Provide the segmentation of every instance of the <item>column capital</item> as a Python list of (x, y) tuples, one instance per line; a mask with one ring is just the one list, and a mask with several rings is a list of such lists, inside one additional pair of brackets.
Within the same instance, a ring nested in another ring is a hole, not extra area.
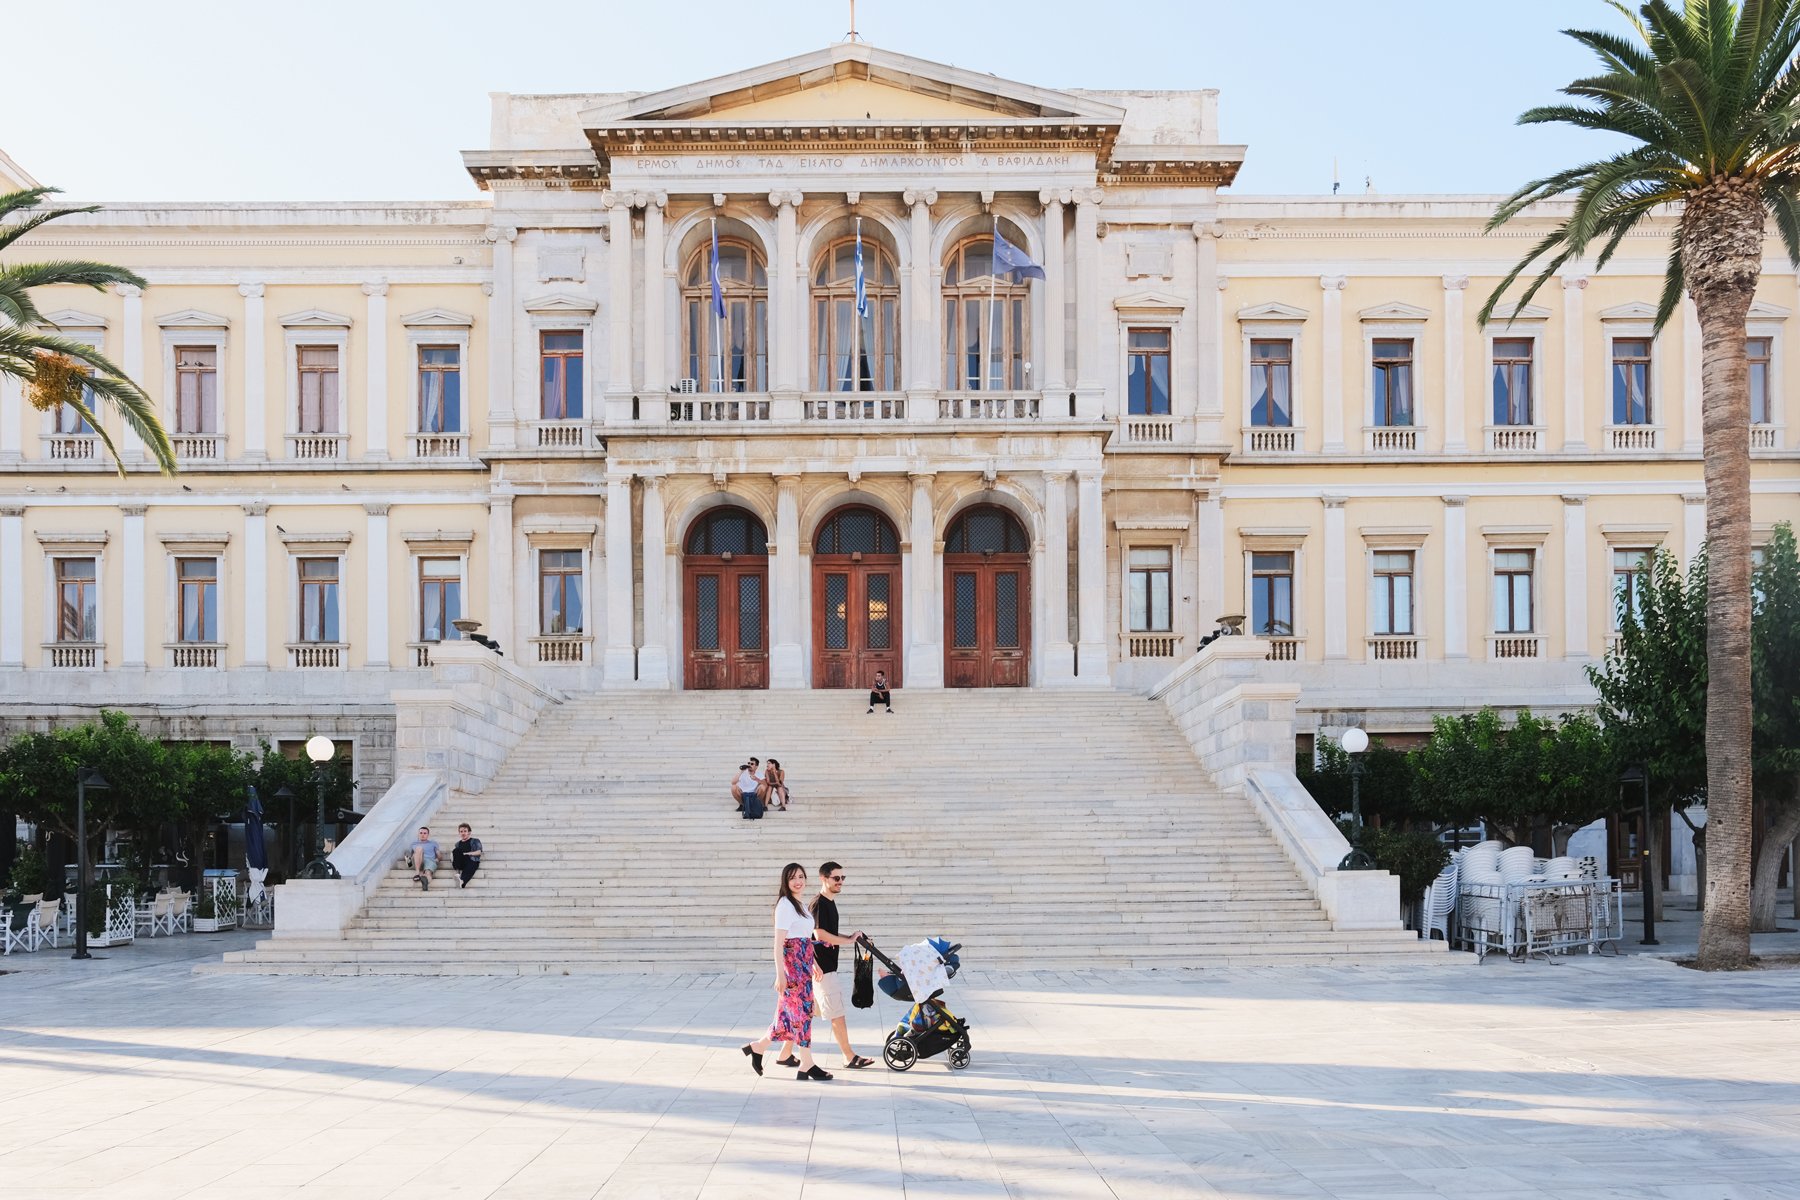
[(366, 282), (360, 287), (365, 296), (373, 298), (387, 296), (389, 289), (389, 283), (385, 280)]
[[(239, 283), (237, 290), (242, 297), (249, 299), (262, 299), (265, 294), (265, 284), (258, 282)], [(120, 295), (142, 294), (139, 290), (130, 285), (120, 285)], [(131, 287), (130, 292), (123, 291), (127, 287)]]
[(125, 518), (142, 518), (147, 510), (147, 505), (142, 503), (129, 504), (119, 504), (119, 510)]
[(15, 518), (23, 517), (25, 510), (24, 505), (0, 505), (0, 517)]
[(1217, 220), (1195, 221), (1191, 228), (1192, 234), (1196, 240), (1201, 241), (1208, 239), (1221, 239), (1225, 231), (1223, 223)]
[(1320, 286), (1327, 292), (1344, 290), (1347, 286), (1347, 275), (1320, 275)]
[(1066, 205), (1072, 202), (1072, 190), (1065, 188), (1060, 189), (1046, 188), (1039, 191), (1039, 202), (1046, 209), (1053, 205)]
[(1089, 469), (1079, 469), (1074, 472), (1080, 484), (1099, 483), (1103, 477), (1103, 469), (1095, 468)]
[(1706, 497), (1704, 493), (1686, 493), (1681, 496), (1682, 502), (1686, 505), (1696, 505), (1703, 506), (1706, 502)]
[(494, 293), (494, 284), (492, 280), (481, 281), (480, 288), (485, 297), (492, 297)]
[(637, 477), (642, 481), (647, 492), (659, 493), (664, 481), (664, 476), (660, 474), (644, 474)]
[(1589, 278), (1584, 275), (1566, 275), (1561, 278), (1561, 283), (1565, 290), (1583, 290), (1588, 286)]
[(797, 491), (803, 476), (796, 472), (784, 472), (774, 474), (773, 478), (780, 492), (790, 492)]
[(1589, 497), (1584, 494), (1565, 494), (1560, 497), (1562, 502), (1565, 506), (1578, 507), (1585, 505)]
[(1072, 199), (1079, 206), (1086, 207), (1097, 206), (1104, 202), (1105, 194), (1104, 189), (1097, 187), (1074, 189)]
[(1226, 291), (1232, 282), (1232, 278), (1227, 275), (1221, 274), (1217, 276), (1216, 283), (1217, 289), (1221, 292)]
[(1443, 288), (1447, 291), (1463, 291), (1469, 286), (1470, 280), (1469, 276), (1465, 274), (1445, 274), (1442, 278)]
[(632, 205), (632, 194), (609, 189), (601, 191), (600, 200), (601, 207), (610, 210), (623, 208), (628, 210)]
[(487, 505), (490, 513), (497, 509), (510, 508), (514, 505), (515, 495), (512, 491), (496, 491), (489, 494)]
[[(127, 299), (135, 299), (142, 297), (142, 288), (136, 285), (126, 283), (112, 284), (112, 290), (118, 295)], [(261, 295), (261, 285), (254, 285), (257, 289), (257, 294)]]
[(1322, 495), (1321, 500), (1324, 507), (1329, 510), (1344, 508), (1347, 501), (1347, 497), (1342, 495)]
[(369, 517), (388, 517), (391, 507), (391, 502), (365, 502), (362, 506)]
[(1044, 482), (1052, 484), (1066, 484), (1073, 473), (1066, 469), (1047, 469), (1042, 472)]
[(266, 515), (269, 505), (266, 501), (253, 501), (240, 505), (247, 517), (261, 518)]
[(1469, 498), (1467, 495), (1446, 495), (1441, 498), (1443, 503), (1448, 507), (1459, 508), (1465, 507)]
[(934, 189), (906, 189), (901, 196), (908, 207), (914, 207), (922, 203), (928, 207), (934, 205), (938, 202), (938, 192)]
[(773, 190), (768, 195), (768, 202), (772, 208), (779, 210), (783, 207), (798, 207), (804, 200), (804, 192), (797, 190)]
[(929, 486), (935, 479), (937, 471), (928, 469), (907, 470), (907, 477), (916, 486)]
[(484, 240), (498, 243), (502, 242), (511, 243), (517, 239), (519, 231), (516, 227), (495, 225), (487, 227), (483, 233)]
[(664, 190), (635, 193), (640, 207), (661, 209), (666, 208), (669, 198), (668, 192)]

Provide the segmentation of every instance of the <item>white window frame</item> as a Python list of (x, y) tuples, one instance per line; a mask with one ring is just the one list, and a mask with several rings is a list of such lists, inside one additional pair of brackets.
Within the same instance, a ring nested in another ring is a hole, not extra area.
[[(1678, 389), (1672, 392), (1662, 377), (1665, 361), (1663, 335), (1657, 332), (1653, 320), (1602, 316), (1603, 385), (1600, 396), (1606, 445), (1611, 446), (1614, 429), (1651, 430), (1659, 450), (1666, 442), (1667, 408), (1671, 403), (1680, 404), (1682, 392)], [(1619, 425), (1614, 423), (1614, 344), (1615, 340), (1643, 340), (1650, 344), (1650, 362), (1647, 377), (1650, 390), (1650, 421), (1641, 425)]]
[[(1545, 355), (1547, 318), (1519, 316), (1508, 322), (1497, 320), (1486, 327), (1484, 333), (1486, 344), (1485, 369), (1482, 390), (1484, 427), (1491, 450), (1494, 430), (1535, 430), (1542, 446), (1546, 435)], [(1533, 404), (1533, 420), (1528, 426), (1498, 425), (1493, 418), (1493, 376), (1496, 358), (1495, 343), (1501, 341), (1531, 341), (1531, 357), (1529, 380)]]
[[(1192, 415), (1191, 410), (1182, 411), (1183, 390), (1177, 386), (1183, 316), (1182, 308), (1146, 305), (1117, 308), (1117, 395), (1120, 399), (1118, 414), (1119, 420), (1173, 420)], [(1169, 338), (1168, 360), (1169, 410), (1166, 414), (1130, 413), (1130, 334), (1135, 330), (1165, 332)]]
[[(1548, 617), (1545, 602), (1546, 547), (1549, 534), (1548, 527), (1525, 529), (1490, 528), (1482, 530), (1486, 545), (1486, 563), (1484, 608), (1486, 612), (1486, 636), (1490, 642), (1497, 637), (1537, 637), (1548, 645), (1548, 633), (1544, 627)], [(1533, 627), (1530, 631), (1501, 632), (1496, 629), (1498, 615), (1495, 607), (1493, 582), (1497, 571), (1496, 556), (1498, 552), (1528, 550), (1533, 553), (1530, 602), (1532, 607)]]
[[(106, 330), (104, 326), (87, 324), (65, 326), (49, 321), (44, 328), (67, 340), (76, 342), (105, 353)], [(40, 441), (44, 448), (44, 457), (49, 458), (48, 444), (53, 437), (92, 437), (98, 442), (98, 433), (88, 435), (59, 433), (56, 429), (56, 411), (42, 412), (40, 419)], [(96, 417), (104, 420), (104, 410), (96, 404), (94, 410)], [(103, 450), (96, 448), (95, 455), (104, 454)]]
[[(597, 420), (595, 406), (597, 395), (594, 384), (595, 349), (593, 331), (597, 301), (562, 292), (528, 302), (525, 307), (530, 316), (529, 326), (532, 340), (533, 399), (528, 418), (532, 423), (573, 423), (594, 424)], [(542, 335), (548, 332), (579, 332), (582, 338), (583, 376), (581, 397), (584, 415), (580, 418), (546, 418), (542, 416)], [(412, 401), (414, 412), (412, 423), (417, 421), (417, 383), (415, 379)], [(467, 389), (465, 385), (465, 415), (468, 409)], [(417, 352), (413, 351), (414, 370), (416, 374)], [(467, 349), (464, 353), (465, 375), (467, 370)]]
[[(105, 533), (38, 533), (38, 539), (43, 555), (42, 576), (44, 583), (44, 644), (100, 646), (103, 665), (107, 626), (106, 548), (111, 536)], [(95, 560), (95, 640), (91, 643), (61, 643), (58, 638), (60, 600), (57, 588), (56, 559), (90, 557)]]
[[(164, 533), (159, 535), (165, 558), (165, 647), (178, 644), (228, 646), (228, 617), (230, 594), (228, 548), (231, 536), (229, 532), (214, 533)], [(211, 643), (180, 643), (181, 626), (179, 560), (183, 558), (208, 558), (216, 560), (218, 641)]]
[(1306, 584), (1304, 546), (1308, 531), (1262, 531), (1240, 530), (1242, 565), (1242, 603), (1246, 620), (1245, 633), (1262, 637), (1254, 628), (1254, 578), (1253, 555), (1260, 553), (1290, 553), (1292, 557), (1292, 590), (1293, 626), (1288, 635), (1273, 635), (1304, 642), (1308, 634), (1304, 597)]
[[(1306, 446), (1304, 392), (1302, 386), (1305, 345), (1304, 333), (1306, 318), (1301, 310), (1277, 313), (1269, 306), (1240, 310), (1238, 317), (1240, 331), (1241, 423), (1247, 451), (1252, 430), (1292, 429), (1296, 453)], [(1287, 427), (1253, 425), (1252, 418), (1255, 399), (1252, 375), (1252, 342), (1258, 340), (1288, 340), (1291, 346), (1290, 400), (1294, 422)]]
[(1673, 527), (1666, 524), (1609, 524), (1600, 526), (1599, 532), (1605, 545), (1605, 587), (1603, 591), (1603, 602), (1606, 608), (1604, 627), (1612, 634), (1620, 633), (1614, 599), (1613, 584), (1615, 552), (1622, 550), (1648, 550), (1653, 561), (1657, 553), (1666, 548)]
[[(183, 436), (210, 437), (218, 439), (220, 451), (218, 459), (226, 458), (230, 435), (234, 390), (230, 385), (232, 375), (229, 365), (229, 327), (223, 320), (210, 324), (200, 323), (208, 319), (196, 314), (176, 314), (159, 322), (159, 340), (162, 362), (163, 402), (160, 406), (165, 427), (176, 441)], [(208, 347), (215, 351), (217, 399), (217, 431), (205, 434), (180, 435), (176, 433), (179, 402), (177, 391), (176, 350), (178, 346)]]
[[(1362, 424), (1365, 430), (1409, 428), (1415, 430), (1419, 448), (1423, 451), (1425, 434), (1429, 428), (1425, 410), (1425, 400), (1429, 392), (1425, 385), (1427, 360), (1425, 336), (1428, 322), (1423, 319), (1394, 320), (1366, 317), (1360, 321), (1363, 349), (1361, 364), (1362, 377)], [(1412, 343), (1411, 365), (1414, 421), (1410, 426), (1376, 425), (1373, 420), (1373, 343), (1377, 340), (1406, 340)]]
[(334, 346), (338, 355), (339, 438), (344, 449), (343, 457), (348, 457), (351, 434), (351, 377), (349, 350), (351, 323), (349, 318), (330, 318), (328, 314), (308, 313), (282, 318), (284, 334), (285, 430), (289, 437), (323, 437), (332, 435), (300, 433), (298, 419), (300, 403), (298, 353), (300, 347)]
[[(586, 534), (542, 532), (528, 535), (532, 588), (533, 636), (558, 638), (578, 636), (591, 641), (595, 635), (594, 577), (593, 564), (593, 534)], [(549, 633), (542, 628), (542, 554), (547, 551), (565, 551), (578, 550), (581, 555), (581, 576), (583, 593), (584, 625), (578, 633)]]
[(349, 551), (353, 536), (349, 533), (287, 533), (282, 535), (288, 557), (287, 576), (287, 601), (291, 624), (285, 626), (289, 633), (288, 644), (302, 644), (303, 622), (300, 594), (299, 560), (311, 558), (336, 558), (338, 562), (337, 620), (340, 638), (336, 643), (304, 643), (316, 645), (336, 645), (345, 649), (340, 662), (347, 665), (350, 637), (349, 617), (350, 613), (348, 567)]
[[(473, 531), (432, 531), (428, 533), (402, 532), (401, 539), (407, 546), (411, 594), (407, 643), (414, 647), (423, 644), (420, 640), (423, 616), (420, 586), (422, 561), (426, 559), (456, 559), (459, 565), (459, 578), (466, 617), (469, 600), (469, 558), (474, 536)], [(490, 631), (497, 638), (499, 633)]]
[[(1409, 638), (1422, 643), (1427, 635), (1426, 619), (1429, 609), (1423, 598), (1424, 582), (1426, 574), (1423, 549), (1429, 535), (1427, 530), (1393, 530), (1365, 529), (1361, 531), (1364, 542), (1365, 612), (1366, 638)], [(1384, 553), (1406, 553), (1412, 556), (1411, 589), (1411, 633), (1380, 633), (1375, 630), (1376, 607), (1379, 595), (1376, 583), (1375, 556)]]
[(1768, 445), (1752, 447), (1758, 449), (1781, 449), (1784, 441), (1786, 406), (1783, 384), (1784, 376), (1784, 319), (1776, 316), (1759, 315), (1753, 311), (1746, 323), (1746, 338), (1769, 338), (1771, 346), (1768, 374), (1769, 404), (1769, 422), (1752, 426), (1753, 430), (1767, 431)]
[[(1172, 530), (1120, 531), (1120, 631), (1123, 636), (1150, 634), (1179, 634), (1183, 632), (1184, 618), (1182, 599), (1177, 586), (1178, 581), (1185, 578), (1184, 547), (1181, 532)], [(1138, 630), (1131, 627), (1130, 579), (1132, 572), (1130, 557), (1134, 549), (1166, 549), (1170, 552), (1169, 581), (1169, 628), (1164, 630)]]
[[(419, 429), (419, 397), (421, 385), (419, 363), (420, 348), (426, 346), (453, 346), (458, 349), (462, 396), (461, 429), (445, 432), (438, 436), (468, 436), (474, 423), (474, 412), (470, 356), (471, 328), (467, 325), (445, 324), (407, 324), (405, 328), (408, 358), (407, 427), (409, 439), (426, 433)], [(584, 356), (588, 353), (591, 337), (584, 341)], [(584, 378), (587, 373), (584, 361)]]

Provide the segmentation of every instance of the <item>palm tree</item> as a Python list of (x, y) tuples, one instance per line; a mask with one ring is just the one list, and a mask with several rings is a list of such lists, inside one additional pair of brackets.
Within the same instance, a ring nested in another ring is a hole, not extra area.
[(1576, 101), (1535, 108), (1520, 116), (1520, 124), (1561, 123), (1619, 135), (1633, 143), (1619, 153), (1529, 182), (1499, 206), (1489, 230), (1525, 213), (1534, 203), (1573, 193), (1572, 212), (1525, 256), (1489, 298), (1480, 319), (1490, 320), (1497, 300), (1535, 263), (1540, 269), (1520, 300), (1527, 302), (1555, 271), (1599, 244), (1592, 269), (1602, 269), (1627, 234), (1658, 214), (1677, 220), (1656, 325), (1665, 324), (1685, 293), (1692, 298), (1702, 333), (1702, 386), (1709, 559), (1706, 722), (1708, 823), (1708, 873), (1698, 965), (1707, 970), (1747, 967), (1750, 947), (1751, 731), (1749, 405), (1745, 320), (1758, 283), (1767, 225), (1771, 216), (1791, 259), (1800, 263), (1800, 0), (1648, 0), (1635, 15), (1621, 0), (1607, 0), (1631, 24), (1631, 35), (1571, 30), (1566, 34), (1595, 53), (1604, 69), (1561, 90)]
[[(48, 261), (0, 266), (0, 374), (21, 380), (33, 405), (47, 412), (65, 405), (77, 412), (105, 445), (122, 475), (125, 471), (117, 449), (86, 397), (103, 397), (140, 437), (166, 475), (175, 473), (176, 465), (172, 444), (147, 393), (95, 347), (41, 329), (42, 315), (28, 294), (31, 288), (59, 284), (86, 285), (99, 291), (112, 284), (146, 285), (138, 275), (124, 268), (83, 261)], [(37, 187), (0, 194), (0, 252), (42, 224), (70, 214), (97, 211), (92, 207), (31, 212), (56, 188)], [(18, 221), (8, 220), (18, 214), (28, 214)]]

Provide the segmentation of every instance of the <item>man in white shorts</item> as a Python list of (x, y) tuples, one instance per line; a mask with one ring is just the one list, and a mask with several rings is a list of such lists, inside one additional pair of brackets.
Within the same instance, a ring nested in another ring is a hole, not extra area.
[[(826, 861), (819, 870), (820, 890), (811, 907), (815, 925), (815, 940), (819, 943), (815, 951), (814, 988), (815, 1019), (830, 1021), (833, 1034), (849, 1068), (858, 1069), (872, 1065), (874, 1060), (854, 1053), (847, 1030), (848, 999), (845, 978), (850, 973), (838, 971), (839, 947), (852, 945), (863, 936), (859, 930), (846, 936), (839, 933), (839, 916), (835, 901), (846, 879), (843, 867), (834, 861)], [(780, 1065), (787, 1065), (788, 1049), (784, 1047)]]

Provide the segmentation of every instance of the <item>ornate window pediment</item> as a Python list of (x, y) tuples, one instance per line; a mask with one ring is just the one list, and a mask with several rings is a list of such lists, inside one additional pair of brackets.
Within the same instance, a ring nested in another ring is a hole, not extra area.
[(1390, 301), (1360, 311), (1358, 315), (1361, 321), (1426, 321), (1431, 315), (1429, 310), (1399, 301)]
[(1240, 321), (1303, 321), (1310, 315), (1308, 310), (1276, 301), (1270, 301), (1239, 309), (1236, 318)]
[(195, 309), (187, 309), (156, 317), (156, 324), (163, 328), (204, 328), (221, 329), (229, 327), (230, 322), (228, 318)]
[(1782, 306), (1761, 300), (1756, 300), (1751, 305), (1747, 314), (1748, 318), (1754, 320), (1780, 320), (1785, 319), (1791, 315), (1791, 310)]
[(599, 304), (596, 299), (565, 291), (559, 291), (542, 294), (526, 301), (524, 307), (527, 312), (537, 313), (594, 314)]
[(1506, 302), (1495, 306), (1492, 314), (1494, 323), (1531, 320), (1546, 320), (1552, 315), (1551, 310), (1544, 306), (1532, 304), (1520, 306), (1512, 302)]
[(1186, 308), (1185, 300), (1171, 293), (1155, 291), (1144, 291), (1116, 298), (1113, 304), (1117, 310), (1126, 314), (1177, 316)]
[(107, 318), (75, 309), (65, 309), (43, 315), (40, 325), (59, 329), (82, 330), (105, 329), (108, 324)]
[(403, 316), (400, 323), (405, 327), (470, 328), (476, 322), (473, 316), (447, 309), (435, 307)]
[(314, 308), (286, 315), (279, 318), (278, 322), (282, 327), (347, 328), (353, 324), (352, 318)]
[(1640, 301), (1632, 301), (1601, 310), (1598, 314), (1600, 320), (1654, 320), (1658, 311), (1654, 305)]

